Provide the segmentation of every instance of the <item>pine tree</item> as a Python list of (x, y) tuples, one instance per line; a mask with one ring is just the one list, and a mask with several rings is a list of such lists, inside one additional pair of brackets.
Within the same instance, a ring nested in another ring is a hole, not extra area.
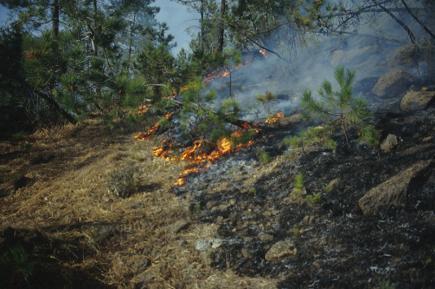
[(332, 128), (336, 127), (340, 128), (345, 137), (347, 145), (350, 146), (349, 130), (353, 128), (357, 130), (359, 134), (359, 139), (373, 145), (377, 143), (376, 134), (373, 126), (368, 123), (372, 117), (365, 100), (353, 96), (352, 85), (355, 78), (355, 73), (342, 67), (338, 67), (335, 72), (335, 78), (338, 84), (338, 90), (334, 90), (333, 85), (328, 81), (324, 81), (319, 90), (319, 99), (315, 99), (310, 90), (306, 90), (301, 103), (304, 110), (310, 117), (319, 119), (325, 122), (327, 126)]

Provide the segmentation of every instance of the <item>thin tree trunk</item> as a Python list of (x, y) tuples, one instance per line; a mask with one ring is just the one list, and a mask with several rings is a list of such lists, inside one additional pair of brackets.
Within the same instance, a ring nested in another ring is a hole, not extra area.
[(204, 1), (206, 0), (201, 0), (200, 7), (200, 45), (201, 55), (204, 54), (205, 48), (205, 43), (204, 39), (205, 35), (205, 27), (204, 19), (205, 9), (205, 5)]
[(412, 31), (404, 22), (388, 9), (386, 7), (379, 3), (375, 0), (372, 1), (376, 4), (386, 13), (402, 27), (407, 33), (410, 39), (410, 41), (414, 44), (416, 44), (416, 38), (413, 32)]
[(420, 20), (410, 8), (407, 4), (405, 0), (401, 0), (401, 1), (409, 15), (411, 15), (416, 22), (434, 39), (435, 39), (435, 34)]
[(53, 0), (52, 7), (52, 30), (55, 41), (59, 40), (58, 39), (59, 32), (60, 14), (60, 4), (59, 0)]
[(136, 22), (136, 13), (134, 13), (133, 20), (133, 22), (130, 28), (130, 33), (129, 46), (128, 51), (127, 68), (127, 75), (130, 75), (131, 59), (132, 54), (133, 38), (133, 32), (134, 26)]
[(224, 47), (225, 29), (225, 19), (226, 11), (227, 7), (226, 0), (221, 0), (221, 13), (219, 23), (218, 43), (218, 53), (222, 54), (223, 52)]

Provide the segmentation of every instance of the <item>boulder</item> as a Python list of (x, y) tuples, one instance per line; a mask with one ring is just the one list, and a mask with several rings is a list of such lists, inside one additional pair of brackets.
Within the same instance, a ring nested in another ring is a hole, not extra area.
[(381, 143), (380, 147), (381, 149), (384, 153), (388, 153), (390, 152), (398, 145), (399, 141), (397, 136), (393, 134), (388, 134), (388, 135), (385, 140)]
[(424, 90), (417, 91), (413, 91), (413, 90), (408, 91), (402, 99), (400, 105), (401, 110), (403, 111), (410, 112), (415, 111), (422, 110), (426, 109), (429, 105), (435, 98), (435, 91), (431, 91), (422, 89)]
[(274, 244), (267, 252), (264, 258), (268, 261), (275, 261), (288, 257), (293, 257), (297, 255), (297, 249), (293, 241), (289, 240), (283, 240), (285, 241), (280, 241)]
[(418, 46), (414, 44), (408, 44), (398, 48), (393, 52), (392, 56), (389, 61), (389, 65), (392, 67), (399, 66), (416, 66), (417, 64), (421, 59), (422, 54)]
[(373, 88), (372, 91), (376, 96), (384, 98), (401, 96), (407, 91), (412, 84), (416, 82), (416, 79), (412, 75), (405, 71), (401, 70), (393, 70), (380, 77)]
[(423, 161), (419, 161), (410, 167), (370, 190), (359, 200), (358, 204), (364, 215), (375, 215), (382, 211), (383, 209), (403, 207), (406, 203), (408, 196), (408, 191), (412, 186), (414, 180), (418, 179), (431, 164), (432, 160), (425, 160)]

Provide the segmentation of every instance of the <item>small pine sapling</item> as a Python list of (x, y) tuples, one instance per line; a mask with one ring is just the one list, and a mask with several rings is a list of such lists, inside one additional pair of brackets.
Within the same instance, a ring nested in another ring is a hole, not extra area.
[(339, 86), (339, 90), (334, 90), (332, 84), (328, 81), (324, 81), (319, 91), (320, 98), (318, 100), (314, 98), (310, 90), (306, 90), (301, 103), (304, 110), (310, 118), (317, 118), (323, 120), (328, 126), (340, 128), (345, 137), (347, 145), (350, 147), (349, 130), (354, 127), (359, 133), (359, 140), (372, 145), (377, 143), (377, 134), (373, 126), (369, 125), (368, 122), (371, 118), (371, 114), (366, 103), (363, 99), (354, 97), (352, 91), (352, 87), (355, 77), (355, 73), (342, 67), (338, 67), (335, 72), (335, 78)]

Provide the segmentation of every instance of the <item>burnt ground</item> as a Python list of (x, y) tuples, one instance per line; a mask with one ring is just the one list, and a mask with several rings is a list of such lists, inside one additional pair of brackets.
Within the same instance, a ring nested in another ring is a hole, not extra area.
[[(435, 288), (435, 174), (433, 162), (426, 174), (408, 187), (406, 203), (399, 208), (386, 208), (375, 216), (364, 216), (358, 207), (358, 201), (368, 190), (385, 181), (420, 160), (433, 160), (435, 153), (435, 111), (434, 108), (413, 114), (389, 114), (378, 120), (377, 127), (382, 133), (382, 139), (388, 134), (396, 134), (401, 141), (391, 153), (385, 153), (354, 143), (348, 149), (340, 138), (337, 152), (319, 150), (300, 155), (285, 153), (280, 145), (281, 132), (271, 133), (250, 150), (223, 160), (204, 173), (191, 177), (186, 188), (175, 190), (179, 194), (191, 198), (191, 212), (199, 222), (218, 224), (216, 239), (210, 251), (213, 265), (222, 270), (232, 269), (242, 276), (259, 276), (279, 279), (278, 288)], [(264, 257), (273, 244), (284, 240), (292, 240), (298, 253), (272, 260)], [(296, 174), (303, 174), (306, 195), (295, 199), (292, 194)], [(256, 152), (259, 148), (270, 152), (274, 157), (270, 164), (260, 164), (256, 159)]]
[[(280, 140), (292, 134), (295, 128), (291, 126), (273, 129), (259, 137), (254, 146), (223, 158), (202, 172), (188, 177), (186, 187), (174, 188), (174, 184), (184, 165), (152, 157), (152, 148), (160, 144), (155, 140), (135, 143), (130, 132), (107, 131), (101, 123), (90, 123), (37, 132), (20, 142), (0, 143), (3, 149), (0, 155), (0, 188), (2, 192), (0, 199), (0, 250), (1, 288), (205, 288), (247, 289), (290, 288), (402, 288), (435, 288), (435, 176), (433, 163), (407, 187), (407, 198), (400, 207), (383, 208), (377, 215), (369, 216), (362, 214), (357, 202), (366, 192), (401, 172), (420, 160), (433, 160), (435, 153), (435, 107), (411, 114), (384, 114), (376, 121), (383, 140), (388, 134), (395, 134), (401, 141), (389, 154), (354, 142), (349, 149), (337, 134), (338, 147), (336, 151), (313, 149), (303, 154), (287, 150)], [(294, 194), (295, 178), (300, 173), (304, 177), (302, 193)], [(258, 160), (259, 151), (267, 151), (271, 157), (269, 162)], [(270, 253), (283, 240), (292, 248), (282, 246)]]

